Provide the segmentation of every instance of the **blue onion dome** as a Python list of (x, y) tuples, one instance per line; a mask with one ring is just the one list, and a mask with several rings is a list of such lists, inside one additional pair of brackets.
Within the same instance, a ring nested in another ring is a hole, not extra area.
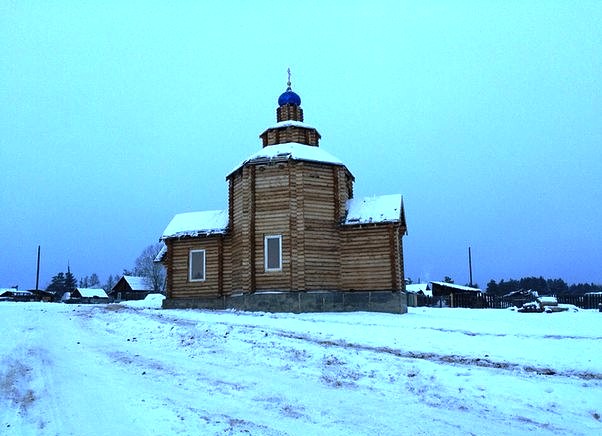
[(283, 106), (288, 104), (298, 106), (302, 105), (301, 104), (301, 99), (299, 95), (292, 91), (290, 86), (288, 86), (286, 91), (282, 94), (280, 96), (278, 99), (278, 104), (279, 106)]

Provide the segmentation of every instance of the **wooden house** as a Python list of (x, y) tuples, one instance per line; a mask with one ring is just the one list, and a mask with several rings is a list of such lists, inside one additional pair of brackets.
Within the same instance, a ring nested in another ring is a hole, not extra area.
[(458, 285), (453, 283), (432, 281), (434, 282), (430, 282), (433, 297), (448, 296), (452, 294), (464, 294), (479, 295), (483, 292), (480, 289), (467, 286)]
[(426, 296), (432, 297), (433, 293), (432, 295), (431, 283), (418, 283), (414, 284), (406, 284), (406, 291), (409, 295), (409, 293)]
[(11, 301), (13, 300), (14, 292), (17, 290), (14, 288), (0, 288), (0, 301)]
[(117, 282), (109, 293), (109, 297), (115, 300), (141, 300), (154, 291), (153, 287), (143, 277), (124, 275)]
[(166, 266), (166, 298), (163, 307), (231, 307), (249, 310), (284, 311), (322, 311), (369, 310), (402, 313), (406, 311), (402, 238), (407, 233), (402, 197), (398, 194), (357, 199), (353, 194), (354, 177), (342, 161), (319, 147), (320, 133), (305, 122), (300, 97), (291, 89), (289, 80), (287, 90), (279, 97), (276, 112), (277, 122), (260, 135), (263, 148), (252, 154), (226, 176), (229, 192), (227, 209), (179, 214), (169, 223), (162, 235), (165, 247), (156, 259)]
[(22, 291), (17, 288), (4, 288), (0, 290), (0, 301), (15, 301), (24, 302), (37, 301), (35, 296), (32, 292), (28, 291)]
[(432, 298), (432, 291), (430, 283), (418, 283), (416, 284), (406, 284), (406, 288), (407, 300), (408, 307), (415, 307), (419, 306), (419, 301), (425, 299), (425, 297)]
[(72, 291), (64, 301), (68, 303), (105, 303), (109, 301), (109, 297), (103, 289), (99, 288), (77, 288)]

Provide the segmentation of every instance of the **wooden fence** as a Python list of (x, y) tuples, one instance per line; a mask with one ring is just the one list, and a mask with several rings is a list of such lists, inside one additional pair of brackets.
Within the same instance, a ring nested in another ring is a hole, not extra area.
[[(482, 308), (489, 308), (504, 309), (515, 306), (520, 307), (527, 300), (519, 300), (515, 298), (509, 298), (484, 294), (470, 293), (461, 293), (444, 296), (436, 297), (431, 297), (418, 294), (416, 297), (418, 307), (439, 307)], [(585, 295), (581, 296), (563, 295), (555, 296), (560, 304), (569, 304), (574, 305), (582, 309), (599, 309), (602, 305), (602, 295)]]

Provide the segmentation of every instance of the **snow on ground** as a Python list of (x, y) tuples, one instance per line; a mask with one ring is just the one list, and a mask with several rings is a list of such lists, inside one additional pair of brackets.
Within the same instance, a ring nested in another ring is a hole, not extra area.
[(602, 313), (586, 311), (546, 314), (523, 314), (507, 310), (486, 310), (414, 308), (406, 315), (363, 313), (304, 314), (271, 314), (228, 311), (158, 310), (159, 299), (149, 301), (106, 305), (74, 305), (39, 303), (0, 303), (0, 321), (4, 337), (0, 345), (0, 433), (8, 435), (206, 435), (241, 434), (264, 435), (433, 435), (602, 434)]

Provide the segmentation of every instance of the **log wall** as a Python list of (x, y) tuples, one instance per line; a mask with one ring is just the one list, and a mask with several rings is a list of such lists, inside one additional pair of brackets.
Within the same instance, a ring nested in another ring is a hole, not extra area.
[(320, 137), (319, 133), (314, 129), (295, 126), (289, 126), (280, 128), (269, 129), (260, 136), (264, 147), (272, 145), (287, 143), (291, 142), (304, 144), (314, 146), (318, 146)]
[(338, 215), (336, 208), (338, 196), (337, 191), (337, 167), (322, 165), (323, 164), (305, 162), (297, 165), (302, 174), (303, 186), (304, 214), (304, 226), (303, 233), (305, 256), (305, 284), (307, 290), (328, 289), (340, 289), (340, 260), (339, 245), (340, 247), (338, 224), (334, 217)]
[[(353, 177), (344, 166), (310, 162), (288, 160), (258, 164), (248, 164), (229, 176), (229, 227), (226, 234), (167, 241), (168, 251), (163, 261), (167, 269), (167, 298), (189, 298), (231, 295), (238, 292), (251, 293), (260, 290), (299, 291), (322, 290), (348, 290), (363, 291), (404, 289), (402, 237), (404, 231), (399, 224), (359, 226), (341, 225), (345, 218), (346, 201), (353, 196)], [(266, 272), (264, 262), (264, 238), (268, 235), (282, 235), (282, 270)], [(194, 249), (206, 249), (206, 280), (202, 282), (188, 282), (189, 251)]]
[[(221, 235), (214, 236), (181, 239), (172, 241), (171, 246), (171, 252), (168, 261), (168, 270), (171, 271), (168, 289), (168, 298), (188, 298), (200, 296), (207, 297), (221, 296), (222, 292), (220, 288), (220, 275), (223, 275), (223, 267), (220, 254), (221, 239)], [(205, 281), (189, 281), (189, 254), (191, 250), (200, 250), (205, 249)]]
[(231, 273), (230, 285), (227, 289), (235, 291), (243, 291), (243, 265), (242, 263), (244, 255), (242, 233), (243, 222), (244, 218), (243, 211), (243, 196), (234, 194), (242, 191), (242, 172), (239, 172), (229, 179), (230, 190), (229, 207), (230, 224), (229, 233), (225, 243), (226, 252), (230, 254), (229, 260), (224, 262), (229, 265)]
[[(255, 230), (254, 239), (255, 253), (254, 266), (256, 274), (256, 289), (266, 290), (291, 289), (292, 285), (291, 280), (291, 259), (295, 257), (292, 252), (290, 227), (291, 205), (290, 179), (289, 162), (282, 162), (274, 164), (255, 166), (255, 194), (256, 202), (254, 226)], [(266, 272), (264, 257), (264, 238), (269, 235), (282, 235), (282, 270)]]
[[(341, 233), (341, 284), (343, 289), (356, 290), (401, 290), (403, 286), (401, 267), (401, 252), (399, 232), (399, 226), (391, 224), (387, 226), (363, 226), (343, 227)], [(391, 246), (393, 234), (394, 240)]]

